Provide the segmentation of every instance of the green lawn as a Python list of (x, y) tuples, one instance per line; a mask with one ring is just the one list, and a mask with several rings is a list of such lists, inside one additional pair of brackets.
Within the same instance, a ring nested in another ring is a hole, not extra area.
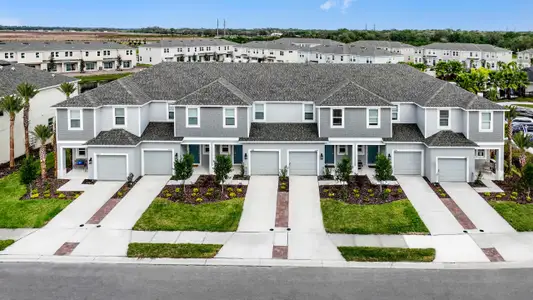
[(518, 231), (533, 231), (533, 204), (518, 204), (514, 202), (506, 201), (489, 201), (489, 203), (510, 225)]
[(417, 249), (395, 248), (360, 247), (338, 247), (339, 250), (344, 258), (348, 261), (377, 262), (432, 262), (435, 258), (436, 249)]
[(154, 201), (137, 222), (133, 229), (135, 230), (154, 231), (210, 231), (219, 232), (236, 231), (243, 209), (244, 199), (240, 198), (214, 203), (208, 203), (196, 205), (177, 203), (167, 200), (157, 198)]
[(533, 104), (518, 104), (517, 106), (529, 108), (533, 108)]
[(95, 75), (86, 75), (74, 76), (79, 79), (80, 79), (82, 83), (87, 82), (109, 81), (115, 80), (124, 77), (128, 76), (132, 74), (131, 72), (126, 72), (124, 73), (107, 74)]
[(140, 67), (149, 68), (153, 66), (154, 65), (149, 64), (137, 63), (137, 65), (135, 66)]
[(218, 252), (223, 245), (205, 244), (164, 244), (142, 243), (132, 243), (128, 245), (127, 257), (146, 258), (213, 258)]
[(0, 251), (4, 250), (5, 249), (16, 241), (12, 240), (0, 240)]
[(19, 173), (16, 172), (1, 179), (0, 180), (0, 228), (38, 228), (43, 226), (50, 220), (67, 206), (72, 201), (55, 199), (39, 200), (19, 200), (24, 194), (26, 190), (25, 186), (20, 184)]
[(517, 97), (519, 98), (505, 99), (507, 98), (501, 99), (499, 99), (495, 102), (529, 102), (533, 103), (533, 97)]
[(327, 232), (332, 233), (363, 234), (396, 234), (419, 233), (428, 233), (428, 230), (409, 200), (401, 200), (390, 203), (378, 205), (360, 205), (348, 204), (337, 200), (323, 199), (321, 202), (324, 224)]

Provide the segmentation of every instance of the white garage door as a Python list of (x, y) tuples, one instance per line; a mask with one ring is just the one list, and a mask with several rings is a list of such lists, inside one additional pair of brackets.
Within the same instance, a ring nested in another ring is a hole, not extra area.
[(294, 152), (290, 151), (289, 154), (289, 175), (292, 176), (294, 175), (315, 176), (317, 175), (317, 152)]
[(172, 157), (172, 150), (164, 151), (150, 151), (146, 150), (144, 153), (144, 175), (172, 175), (172, 166), (173, 162)]
[(421, 175), (422, 156), (422, 152), (394, 152), (394, 175)]
[(104, 180), (122, 181), (127, 179), (127, 161), (125, 155), (97, 155), (97, 180)]
[(251, 170), (250, 175), (273, 175), (277, 176), (279, 173), (279, 153), (271, 151), (265, 152), (267, 151), (251, 151)]
[(467, 168), (466, 158), (438, 158), (438, 178), (440, 182), (466, 182), (466, 166)]

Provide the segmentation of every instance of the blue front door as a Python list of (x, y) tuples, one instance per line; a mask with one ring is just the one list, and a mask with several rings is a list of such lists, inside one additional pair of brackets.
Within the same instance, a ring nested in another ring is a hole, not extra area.
[(198, 145), (189, 145), (189, 153), (193, 155), (194, 159), (194, 164), (200, 164), (200, 146)]
[(367, 145), (367, 150), (368, 164), (370, 165), (375, 164), (378, 152), (379, 152), (379, 146), (373, 146), (369, 145), (368, 147)]
[(332, 145), (326, 145), (325, 148), (325, 164), (330, 164), (330, 165), (334, 164), (334, 146)]
[(234, 145), (234, 154), (233, 161), (234, 159), (234, 164), (242, 164), (243, 158), (243, 146), (241, 145)]

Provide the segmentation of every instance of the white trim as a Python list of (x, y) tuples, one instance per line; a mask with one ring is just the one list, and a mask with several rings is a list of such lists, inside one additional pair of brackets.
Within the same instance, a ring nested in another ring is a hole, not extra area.
[[(437, 129), (442, 130), (450, 130), (451, 128), (452, 120), (451, 113), (451, 109), (447, 108), (445, 109), (437, 109)], [(441, 126), (440, 123), (440, 112), (443, 111), (448, 111), (448, 125), (446, 126)]]
[[(304, 103), (306, 102), (302, 103), (302, 122), (311, 122), (309, 123), (315, 122), (316, 118), (315, 117), (315, 107), (314, 103)], [(306, 120), (305, 118), (306, 110), (305, 112), (305, 107), (306, 105), (310, 105), (312, 106), (312, 110), (313, 118), (310, 120)]]
[[(487, 157), (487, 149), (483, 149), (479, 148), (480, 149), (474, 149), (474, 158), (477, 160), (485, 160)], [(478, 151), (483, 151), (483, 156), (479, 156), (478, 153)]]
[[(202, 147), (202, 155), (209, 155), (211, 151), (210, 151), (211, 149), (210, 144), (205, 144), (201, 145)], [(206, 148), (207, 146), (207, 150), (206, 152)]]
[[(366, 110), (366, 128), (369, 129), (379, 129), (381, 124), (380, 120), (381, 116), (381, 109), (378, 107), (367, 107)], [(378, 113), (377, 118), (378, 118), (377, 122), (377, 125), (370, 125), (370, 120), (369, 111), (372, 110), (376, 110), (376, 108)]]
[(493, 146), (498, 148), (505, 145), (505, 142), (476, 142), (477, 145), (481, 147), (488, 147)]
[(371, 145), (385, 145), (385, 144), (382, 139), (383, 138), (329, 138), (328, 140), (330, 144), (333, 143), (341, 144), (343, 143), (347, 144), (354, 143), (364, 144)]
[[(69, 109), (67, 110), (68, 126), (68, 130), (79, 131), (83, 131), (83, 109), (79, 108), (81, 109)], [(72, 128), (71, 125), (71, 111), (75, 111), (73, 110), (78, 110), (80, 113), (80, 128)], [(56, 122), (58, 122), (57, 120)]]
[[(83, 148), (77, 148), (76, 147), (77, 151), (76, 157), (85, 158), (87, 157), (87, 148), (85, 147)], [(84, 156), (83, 154), (82, 156), (79, 152), (80, 149), (83, 149), (85, 152)]]
[(219, 142), (223, 143), (225, 142), (230, 144), (239, 142), (239, 138), (224, 138), (196, 137), (185, 137), (182, 142), (183, 143), (189, 143), (187, 144), (196, 143), (203, 144), (203, 143), (212, 141), (213, 142)]
[[(96, 118), (96, 110), (97, 109), (93, 110), (93, 132), (94, 130), (93, 134), (94, 138), (96, 138), (98, 134), (96, 128), (97, 121)], [(56, 112), (57, 114), (57, 109)], [(57, 127), (57, 124), (56, 125)]]
[(248, 152), (248, 175), (253, 175), (251, 174), (252, 168), (252, 152), (277, 152), (278, 154), (278, 173), (281, 169), (281, 150), (279, 149), (249, 149)]
[(439, 159), (465, 159), (466, 161), (466, 182), (469, 182), (469, 161), (468, 157), (454, 156), (436, 156), (436, 182), (440, 182), (439, 179), (440, 181), (439, 167), (438, 169), (439, 163)]
[[(265, 122), (266, 120), (266, 102), (254, 102), (252, 106), (252, 120), (255, 122)], [(263, 105), (263, 119), (256, 119), (256, 114), (255, 116), (256, 110), (256, 105)]]
[(315, 106), (317, 110), (318, 118), (317, 126), (318, 132), (318, 137), (321, 137), (321, 125), (320, 120), (321, 112), (321, 108)]
[[(113, 128), (122, 128), (127, 127), (127, 108), (122, 106), (114, 106), (113, 108), (112, 106), (113, 120)], [(116, 124), (116, 120), (117, 116), (116, 113), (116, 109), (124, 109), (124, 124)], [(139, 124), (141, 120), (139, 118)]]
[[(479, 120), (479, 132), (493, 132), (494, 126), (494, 113), (491, 111), (479, 111), (479, 116), (478, 114)], [(488, 129), (483, 129), (482, 126), (483, 120), (482, 122), (482, 117), (484, 113), (489, 113), (490, 115), (490, 128)]]
[(142, 128), (142, 120), (141, 111), (142, 107), (140, 107), (138, 108), (139, 126), (139, 135), (140, 137), (143, 131)]
[(297, 152), (310, 153), (315, 152), (316, 154), (316, 171), (315, 176), (318, 176), (319, 174), (319, 150), (315, 149), (288, 149), (287, 152), (287, 168), (288, 170), (287, 175), (290, 176), (290, 156), (291, 152)]
[[(220, 154), (223, 155), (231, 155), (231, 145), (227, 144), (219, 144), (220, 148)], [(225, 146), (227, 146), (228, 150), (229, 151), (224, 151), (221, 149)]]
[(145, 152), (172, 152), (171, 160), (170, 165), (171, 163), (171, 169), (173, 174), (174, 170), (174, 166), (173, 162), (175, 155), (175, 150), (173, 149), (163, 149), (149, 148), (147, 149), (141, 149), (141, 176), (145, 176), (145, 163), (144, 165), (145, 157)]
[[(237, 128), (237, 108), (235, 107), (224, 107), (223, 110), (223, 128)], [(230, 109), (234, 111), (234, 117), (233, 115), (234, 121), (234, 125), (227, 125), (226, 122), (227, 115), (226, 114), (226, 110), (229, 109)]]
[[(165, 102), (167, 103), (166, 108), (166, 113), (167, 121), (172, 122), (174, 122), (176, 118), (175, 106), (171, 105), (172, 102)], [(172, 107), (174, 115), (174, 118), (172, 119), (170, 119), (169, 114), (170, 114), (170, 110)]]
[[(348, 146), (346, 145), (335, 145), (336, 147), (337, 152), (336, 150), (337, 155), (347, 155), (349, 151), (348, 150)], [(340, 153), (340, 147), (345, 147), (345, 153)]]
[(232, 144), (326, 144), (326, 142), (324, 141), (240, 141)]
[[(338, 108), (330, 108), (330, 128), (336, 129), (340, 129), (344, 128), (345, 122), (345, 112), (344, 108), (340, 107)], [(333, 111), (335, 110), (341, 110), (342, 114), (342, 125), (333, 125)]]
[[(399, 105), (395, 105), (395, 107), (392, 107), (391, 110), (391, 117), (392, 123), (401, 123), (400, 112), (400, 105), (398, 104)], [(393, 118), (393, 110), (396, 106), (397, 110), (397, 118), (395, 121)]]
[[(186, 115), (185, 122), (186, 128), (200, 128), (200, 107), (198, 106), (186, 106), (185, 109)], [(196, 109), (197, 111), (197, 118), (198, 124), (196, 125), (189, 125), (189, 109)]]
[(93, 166), (94, 164), (93, 170), (94, 168), (93, 174), (93, 178), (97, 180), (99, 179), (98, 177), (97, 166), (98, 156), (126, 156), (126, 176), (129, 176), (130, 172), (129, 171), (129, 154), (125, 153), (94, 153), (94, 159)]
[(249, 136), (251, 127), (250, 109), (250, 107), (247, 107), (247, 136)]
[(407, 153), (420, 152), (421, 154), (421, 168), (420, 172), (421, 176), (425, 176), (424, 172), (425, 154), (425, 150), (423, 149), (394, 149), (391, 153), (391, 163), (392, 167), (393, 175), (395, 175), (394, 160), (396, 151), (397, 152), (402, 152)]
[(467, 125), (466, 134), (466, 138), (469, 139), (469, 135), (470, 123), (469, 118), (470, 120), (470, 112), (468, 112), (466, 113)]
[[(424, 137), (425, 139), (427, 136), (427, 127), (428, 129), (427, 122), (427, 109), (423, 108), (421, 109), (424, 109)], [(417, 116), (418, 118), (418, 113)]]
[[(357, 152), (357, 155), (366, 155), (365, 146), (366, 145), (357, 144), (356, 147), (357, 147), (355, 152)], [(358, 147), (360, 146), (362, 147), (362, 151), (360, 153)]]

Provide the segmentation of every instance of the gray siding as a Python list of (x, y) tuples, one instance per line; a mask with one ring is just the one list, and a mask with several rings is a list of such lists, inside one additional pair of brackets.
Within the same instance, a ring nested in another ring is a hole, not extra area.
[[(410, 144), (388, 143), (390, 144), (386, 144), (385, 155), (391, 155), (392, 160), (394, 161), (394, 152), (397, 150), (404, 151), (411, 150), (416, 151), (423, 150), (422, 157), (423, 164), (425, 164), (424, 156), (427, 151), (427, 148), (422, 144)], [(422, 171), (422, 172), (424, 176), (425, 167), (424, 165)]]
[(185, 107), (176, 107), (175, 122), (176, 135), (186, 137), (248, 137), (248, 123), (247, 108), (243, 107), (239, 107), (237, 110), (237, 128), (223, 128), (223, 108), (219, 107), (204, 107), (200, 109), (200, 128), (186, 128), (186, 111)]
[(60, 141), (86, 141), (91, 139), (95, 137), (94, 130), (94, 113), (92, 109), (82, 109), (83, 117), (83, 130), (68, 130), (68, 109), (57, 109), (57, 139)]
[[(427, 126), (426, 137), (431, 136), (442, 129), (438, 129), (439, 119), (438, 109), (426, 109), (427, 119)], [(463, 126), (463, 110), (457, 109), (450, 109), (450, 120), (451, 130), (455, 132), (465, 133)]]
[(275, 123), (295, 123), (304, 122), (303, 117), (303, 103), (266, 103), (266, 122)]
[[(249, 159), (250, 155), (250, 151), (256, 149), (266, 150), (267, 149), (280, 150), (281, 168), (288, 165), (288, 150), (318, 150), (319, 155), (325, 151), (324, 144), (243, 144), (243, 153), (247, 153)], [(324, 164), (324, 160), (319, 160), (319, 175), (323, 174)], [(248, 162), (246, 159), (244, 162), (247, 173), (248, 171)]]
[[(134, 147), (128, 148), (124, 147), (116, 148), (106, 148), (90, 147), (87, 149), (88, 153), (88, 157), (94, 158), (98, 154), (106, 153), (121, 154), (128, 154), (128, 161), (129, 173), (133, 173), (135, 179), (141, 175), (141, 166), (140, 147)], [(95, 179), (96, 175), (94, 169), (95, 164), (88, 164), (88, 179)]]
[[(338, 148), (337, 150), (338, 145), (335, 145), (334, 150), (335, 151), (334, 154), (335, 164), (341, 161), (344, 156), (345, 155), (338, 155)], [(352, 149), (352, 145), (347, 145), (348, 151), (348, 153), (346, 154), (351, 160), (352, 158), (352, 154), (353, 150)], [(359, 159), (361, 159), (360, 157)]]
[(167, 108), (167, 103), (159, 102), (151, 102), (149, 106), (149, 120), (153, 122), (166, 122), (168, 121)]
[(403, 103), (397, 105), (399, 105), (399, 120), (394, 122), (397, 123), (408, 123), (412, 124), (417, 123), (417, 106), (413, 104)]
[(425, 124), (425, 109), (420, 107), (417, 107), (416, 110), (417, 120), (416, 122), (420, 130), (425, 137), (427, 137), (425, 134), (425, 129), (426, 131)]
[(101, 123), (100, 121), (102, 131), (108, 131), (115, 128), (122, 128), (126, 130), (135, 135), (140, 136), (141, 132), (140, 131), (140, 121), (139, 117), (140, 107), (126, 107), (127, 114), (126, 119), (126, 127), (115, 127), (114, 124), (113, 111), (113, 107), (104, 107), (99, 110), (100, 114)]
[(437, 157), (466, 157), (468, 161), (468, 173), (467, 180), (472, 181), (475, 177), (475, 170), (474, 149), (459, 148), (457, 149), (445, 148), (447, 149), (431, 148), (426, 149), (425, 165), (425, 176), (427, 176), (431, 182), (437, 182), (437, 171), (436, 167)]
[(140, 108), (141, 112), (141, 121), (140, 119), (141, 125), (141, 133), (144, 132), (150, 121), (150, 105), (145, 105)]
[(344, 128), (331, 128), (331, 123), (330, 121), (331, 113), (329, 108), (321, 108), (320, 113), (320, 133), (321, 137), (372, 137), (379, 138), (392, 136), (391, 117), (391, 108), (381, 108), (381, 113), (380, 128), (367, 128), (366, 108), (344, 108)]
[(480, 116), (479, 111), (472, 111), (468, 112), (469, 120), (469, 132), (468, 136), (472, 141), (479, 142), (504, 142), (504, 125), (505, 119), (504, 112), (497, 111), (493, 113), (493, 132), (480, 132), (479, 118)]

